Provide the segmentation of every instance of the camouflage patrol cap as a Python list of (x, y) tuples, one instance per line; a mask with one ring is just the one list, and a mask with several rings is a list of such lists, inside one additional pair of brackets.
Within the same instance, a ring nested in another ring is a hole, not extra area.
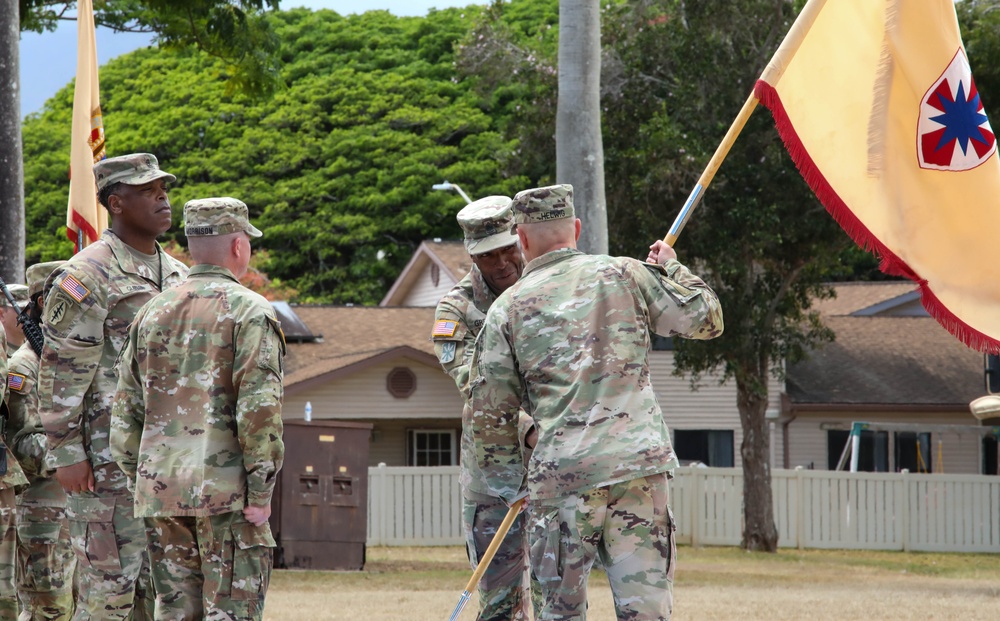
[(504, 196), (491, 196), (479, 199), (463, 208), (457, 215), (458, 222), (464, 232), (464, 244), (470, 255), (482, 254), (515, 244), (518, 240), (509, 233), (512, 226), (511, 198)]
[[(28, 286), (21, 284), (8, 284), (7, 288), (18, 305), (22, 308), (26, 305), (29, 300)], [(8, 307), (11, 305), (4, 294), (0, 293), (0, 308)]]
[(262, 233), (249, 222), (247, 205), (238, 199), (227, 197), (216, 197), (188, 201), (184, 207), (184, 215), (185, 235), (189, 237), (225, 235), (242, 231), (253, 237), (261, 237)]
[(26, 273), (28, 297), (32, 298), (37, 294), (42, 292), (45, 282), (55, 269), (67, 262), (60, 260), (34, 264), (27, 269)]
[(573, 187), (568, 184), (556, 185), (526, 190), (517, 193), (512, 201), (513, 219), (515, 224), (528, 224), (575, 217), (575, 213), (573, 205)]
[(175, 176), (160, 169), (157, 159), (154, 155), (146, 153), (136, 153), (102, 160), (93, 166), (98, 192), (114, 183), (123, 183), (129, 185), (141, 185), (164, 177), (171, 182), (176, 180)]

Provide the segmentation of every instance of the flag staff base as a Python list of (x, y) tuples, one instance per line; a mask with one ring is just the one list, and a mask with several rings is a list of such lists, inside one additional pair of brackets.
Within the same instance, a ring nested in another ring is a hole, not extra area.
[(497, 550), (507, 534), (514, 520), (526, 501), (526, 497), (522, 497), (512, 504), (489, 545), (483, 555), (450, 617), (448, 621), (456, 621), (464, 608), (471, 598), (471, 594), (476, 588), (483, 575), (490, 564)]

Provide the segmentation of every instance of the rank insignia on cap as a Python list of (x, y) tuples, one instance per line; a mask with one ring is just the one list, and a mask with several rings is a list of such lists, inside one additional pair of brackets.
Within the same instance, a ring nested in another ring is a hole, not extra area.
[(69, 275), (58, 285), (77, 302), (82, 302), (91, 292), (78, 280), (73, 275)]
[(11, 390), (17, 391), (19, 392), (23, 390), (25, 380), (25, 376), (20, 374), (14, 373), (10, 373), (8, 376), (8, 388)]
[(457, 322), (452, 320), (440, 320), (435, 323), (432, 333), (432, 338), (441, 337), (450, 337), (454, 335), (457, 329)]

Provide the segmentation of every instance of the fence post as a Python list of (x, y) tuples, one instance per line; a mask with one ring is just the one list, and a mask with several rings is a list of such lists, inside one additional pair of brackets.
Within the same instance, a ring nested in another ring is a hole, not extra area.
[(796, 495), (794, 508), (796, 523), (796, 547), (800, 550), (804, 549), (804, 536), (803, 534), (805, 521), (804, 512), (805, 511), (803, 474), (804, 468), (801, 466), (795, 466), (796, 478)]
[(378, 464), (377, 476), (379, 491), (379, 496), (378, 541), (380, 545), (386, 545), (388, 538), (387, 526), (389, 510), (387, 506), (388, 502), (388, 496), (387, 492), (388, 482), (386, 472), (386, 465), (383, 461)]
[(700, 507), (701, 496), (700, 492), (701, 490), (700, 479), (698, 475), (698, 468), (691, 466), (687, 466), (691, 477), (690, 495), (691, 501), (691, 543), (692, 547), (696, 547), (699, 543), (699, 535), (701, 514)]
[(910, 521), (911, 517), (910, 500), (910, 494), (908, 477), (909, 471), (903, 468), (901, 472), (900, 483), (902, 487), (901, 500), (901, 511), (899, 520), (900, 524), (902, 543), (902, 550), (907, 553), (910, 549)]

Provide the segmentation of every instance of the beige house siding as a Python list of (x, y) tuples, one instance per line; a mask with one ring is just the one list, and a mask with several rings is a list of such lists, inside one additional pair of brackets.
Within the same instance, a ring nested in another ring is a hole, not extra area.
[[(380, 419), (461, 418), (462, 401), (453, 381), (438, 367), (432, 367), (403, 358), (393, 362), (381, 363), (345, 377), (333, 380), (286, 397), (283, 408), (283, 417), (303, 419), (305, 403), (311, 401), (313, 418), (339, 419), (347, 420), (362, 419), (372, 421)], [(396, 367), (404, 367), (410, 369), (416, 377), (416, 388), (412, 395), (404, 399), (396, 399), (386, 389), (386, 379), (389, 372)]]
[[(721, 371), (704, 375), (698, 385), (697, 390), (692, 390), (689, 377), (678, 377), (674, 375), (674, 355), (672, 351), (653, 351), (650, 355), (650, 365), (651, 381), (669, 427), (673, 430), (733, 430), (734, 467), (743, 467), (739, 448), (743, 438), (742, 427), (737, 406), (735, 381), (730, 380), (723, 384), (719, 383)], [(780, 405), (783, 388), (782, 383), (772, 377), (769, 381), (769, 411), (776, 415), (780, 412)], [(783, 462), (783, 449), (780, 433), (780, 425), (776, 425), (775, 433), (771, 435), (775, 467), (780, 467)]]
[[(789, 425), (790, 467), (800, 466), (826, 470), (828, 466), (828, 439), (827, 429), (834, 428), (848, 430), (853, 422), (894, 423), (967, 426), (976, 424), (975, 419), (967, 412), (943, 413), (930, 413), (901, 410), (897, 412), (868, 412), (860, 411), (846, 416), (841, 412), (812, 412), (799, 414)], [(934, 473), (966, 474), (980, 474), (982, 467), (982, 440), (980, 434), (958, 431), (952, 432), (941, 432), (931, 431), (931, 468)], [(889, 471), (896, 471), (893, 432), (889, 430)], [(843, 446), (832, 448), (838, 458)]]
[[(420, 307), (436, 307), (441, 299), (456, 283), (441, 267), (430, 261), (421, 270), (419, 275), (415, 277), (412, 287), (404, 295), (401, 306)], [(437, 283), (435, 286), (432, 272), (436, 269), (438, 273)], [(428, 334), (431, 329), (428, 325)]]

